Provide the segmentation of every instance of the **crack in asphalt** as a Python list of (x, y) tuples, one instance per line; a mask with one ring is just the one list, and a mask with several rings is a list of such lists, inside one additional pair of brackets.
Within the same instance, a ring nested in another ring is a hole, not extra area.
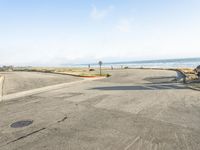
[(25, 138), (39, 132), (46, 129), (47, 128), (42, 128), (37, 130), (36, 130), (32, 132), (20, 137), (7, 143), (6, 145), (10, 144)]
[[(18, 137), (18, 138), (11, 141), (5, 144), (0, 146), (1, 147), (3, 147), (10, 144), (18, 141), (28, 137), (32, 135), (42, 131), (48, 128), (44, 127), (42, 128), (41, 128), (32, 132), (22, 136)], [(69, 117), (65, 116), (60, 120), (59, 119), (56, 123), (52, 123), (52, 124), (47, 127), (49, 127), (57, 123), (60, 123), (65, 121), (65, 120)]]
[(68, 117), (66, 115), (64, 118), (56, 122), (59, 123), (64, 122)]

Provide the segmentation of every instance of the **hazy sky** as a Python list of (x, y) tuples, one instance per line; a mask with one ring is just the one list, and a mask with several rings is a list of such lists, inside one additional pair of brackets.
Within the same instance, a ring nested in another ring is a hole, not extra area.
[(173, 58), (200, 57), (200, 0), (0, 0), (0, 64), (35, 65), (54, 65), (70, 63), (82, 63), (95, 62), (101, 59), (108, 62), (117, 61), (123, 61), (151, 59)]

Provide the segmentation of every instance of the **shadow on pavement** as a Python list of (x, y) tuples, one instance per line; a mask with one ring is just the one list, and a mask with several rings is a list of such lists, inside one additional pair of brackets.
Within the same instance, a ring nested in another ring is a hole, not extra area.
[(162, 84), (167, 83), (173, 83), (177, 82), (177, 77), (175, 76), (169, 76), (171, 77), (167, 76), (164, 76), (160, 77), (152, 77), (144, 78), (144, 80), (145, 80), (152, 83), (164, 83)]
[(164, 84), (160, 84), (158, 85), (151, 85), (145, 86), (147, 85), (141, 86), (113, 86), (101, 87), (97, 87), (90, 89), (93, 90), (163, 90), (174, 89), (179, 90), (183, 89), (187, 89), (187, 87), (179, 86), (180, 85)]

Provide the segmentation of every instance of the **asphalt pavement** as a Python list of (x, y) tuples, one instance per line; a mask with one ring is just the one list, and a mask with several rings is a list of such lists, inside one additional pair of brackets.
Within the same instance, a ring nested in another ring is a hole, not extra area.
[[(108, 78), (95, 80), (89, 80), (82, 82), (75, 78), (67, 81), (67, 83), (74, 82), (74, 83), (64, 85), (60, 88), (55, 88), (27, 95), (23, 95), (0, 102), (0, 149), (5, 150), (100, 150), (199, 150), (200, 144), (200, 92), (189, 89), (182, 84), (176, 81), (177, 73), (173, 71), (159, 70), (131, 69), (126, 70), (116, 70), (108, 71), (112, 76)], [(16, 89), (15, 95), (22, 91)], [(37, 86), (32, 89), (37, 89)]]

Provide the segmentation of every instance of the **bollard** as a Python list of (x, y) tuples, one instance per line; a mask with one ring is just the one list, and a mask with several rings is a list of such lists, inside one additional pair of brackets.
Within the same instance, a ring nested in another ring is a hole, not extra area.
[(3, 88), (4, 80), (4, 76), (0, 76), (0, 101), (2, 101), (3, 97)]

